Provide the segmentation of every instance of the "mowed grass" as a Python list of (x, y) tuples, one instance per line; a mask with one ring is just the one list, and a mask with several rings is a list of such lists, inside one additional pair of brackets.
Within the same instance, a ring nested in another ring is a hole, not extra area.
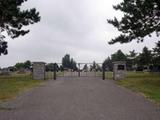
[(159, 104), (160, 104), (160, 73), (156, 73), (142, 72), (129, 72), (126, 74), (126, 78), (123, 80), (118, 81), (118, 84), (130, 89), (136, 92), (138, 92), (144, 95), (151, 100)]
[(108, 71), (106, 72), (105, 73), (105, 78), (108, 79), (113, 79), (113, 72)]
[[(49, 71), (45, 73), (45, 80), (49, 80), (54, 79), (54, 72), (53, 71)], [(58, 71), (57, 73), (56, 71), (56, 77), (63, 76), (65, 72)]]
[(32, 79), (31, 75), (27, 74), (11, 74), (13, 75), (5, 76), (0, 76), (0, 101), (5, 101), (9, 99), (11, 99), (18, 95), (20, 93), (26, 90), (36, 86), (40, 84), (43, 81), (39, 80), (32, 80)]

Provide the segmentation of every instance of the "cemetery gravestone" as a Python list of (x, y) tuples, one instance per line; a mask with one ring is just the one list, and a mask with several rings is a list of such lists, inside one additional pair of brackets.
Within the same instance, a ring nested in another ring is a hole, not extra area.
[(43, 62), (34, 62), (33, 65), (33, 79), (38, 80), (44, 80), (45, 78), (45, 63)]
[(126, 68), (126, 62), (124, 61), (116, 61), (118, 62), (113, 62), (114, 66), (113, 67), (113, 79), (116, 80), (121, 80), (125, 78)]

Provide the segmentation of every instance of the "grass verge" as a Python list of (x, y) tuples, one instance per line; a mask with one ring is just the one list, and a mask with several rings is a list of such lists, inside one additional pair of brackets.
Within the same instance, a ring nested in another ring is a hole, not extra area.
[(42, 81), (38, 80), (32, 80), (32, 77), (29, 75), (25, 75), (19, 74), (21, 75), (12, 74), (14, 75), (6, 76), (0, 76), (0, 101), (2, 101), (2, 102), (15, 97), (20, 93), (26, 90), (39, 85)]
[(105, 78), (108, 79), (113, 79), (113, 72), (108, 71), (106, 72), (105, 73)]
[(159, 104), (160, 104), (160, 74), (158, 73), (149, 73), (145, 72), (147, 73), (139, 72), (129, 72), (128, 74), (127, 72), (126, 78), (123, 80), (118, 81), (118, 84), (127, 88), (131, 89), (133, 91), (138, 92), (143, 94), (148, 98), (153, 101)]

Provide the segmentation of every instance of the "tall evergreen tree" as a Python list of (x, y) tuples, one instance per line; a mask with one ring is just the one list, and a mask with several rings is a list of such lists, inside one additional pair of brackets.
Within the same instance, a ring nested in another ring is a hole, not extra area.
[(96, 63), (97, 62), (93, 61), (93, 65), (92, 69), (96, 69)]
[(87, 71), (88, 69), (88, 67), (86, 63), (83, 68), (84, 71)]
[(71, 59), (69, 54), (66, 54), (62, 59), (62, 64), (63, 68), (69, 68), (67, 69), (77, 70), (78, 68), (77, 69), (77, 64), (73, 58), (72, 57)]
[(134, 58), (137, 56), (137, 52), (136, 54), (135, 50), (131, 50), (133, 51), (129, 51), (129, 57)]
[(156, 65), (160, 65), (160, 40), (156, 45), (155, 49), (154, 47), (153, 50), (153, 64)]
[(24, 62), (24, 66), (26, 69), (30, 69), (31, 67), (31, 61), (27, 60), (28, 61)]
[(150, 49), (149, 51), (147, 47), (144, 47), (142, 51), (142, 53), (140, 53), (139, 58), (139, 65), (145, 66), (149, 66), (152, 62), (152, 54)]
[(111, 70), (113, 70), (113, 66), (112, 61), (110, 57), (108, 57), (103, 63), (104, 68), (105, 66), (105, 70), (113, 71)]
[(65, 68), (70, 68), (70, 56), (71, 55), (67, 54), (62, 58), (62, 66)]
[(28, 25), (36, 23), (40, 21), (39, 11), (38, 13), (35, 8), (28, 10), (22, 10), (21, 7), (22, 4), (28, 0), (0, 0), (0, 55), (2, 54), (6, 55), (8, 53), (7, 48), (7, 42), (4, 40), (6, 36), (5, 32), (7, 35), (14, 39), (20, 36), (24, 36), (25, 34), (29, 33), (29, 30), (23, 29), (23, 26), (28, 26)]
[(127, 58), (125, 54), (120, 50), (117, 51), (117, 52), (111, 55), (112, 62), (113, 61), (125, 61)]
[(127, 69), (130, 70), (135, 70), (136, 66), (136, 62), (137, 54), (139, 54), (134, 51), (136, 50), (129, 51), (129, 54), (127, 56), (127, 64), (126, 62), (127, 66)]
[(116, 17), (112, 20), (108, 20), (108, 23), (111, 24), (118, 29), (121, 33), (119, 36), (111, 40), (109, 43), (112, 44), (117, 43), (115, 42), (125, 43), (129, 42), (135, 39), (139, 42), (139, 41), (143, 41), (144, 37), (148, 35), (151, 36), (151, 35), (154, 31), (157, 35), (158, 37), (160, 34), (160, 0), (123, 0), (121, 3), (112, 7), (116, 10), (118, 10), (124, 13), (124, 14), (121, 20), (119, 21)]

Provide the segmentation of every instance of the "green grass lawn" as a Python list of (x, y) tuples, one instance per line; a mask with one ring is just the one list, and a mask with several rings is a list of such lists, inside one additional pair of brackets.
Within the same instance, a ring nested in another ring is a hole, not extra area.
[(160, 104), (160, 73), (150, 73), (144, 72), (146, 73), (142, 72), (128, 72), (125, 79), (123, 80), (118, 81), (118, 84), (130, 89), (136, 92), (142, 93), (144, 95), (151, 100), (159, 104)]
[(54, 73), (52, 72), (46, 72), (45, 74), (45, 78), (46, 80), (51, 79), (55, 78), (54, 77)]
[[(107, 71), (105, 71), (105, 79), (113, 79), (113, 72)], [(102, 77), (103, 76), (103, 72), (97, 72), (94, 74), (98, 77)]]
[(105, 73), (105, 78), (108, 79), (113, 79), (113, 72), (108, 71), (106, 72)]
[[(48, 72), (46, 72), (45, 75), (45, 79), (47, 80), (54, 79), (54, 72), (52, 71), (53, 72), (50, 71)], [(64, 72), (58, 71), (60, 72), (56, 72), (56, 77), (63, 76)]]
[(6, 100), (14, 98), (16, 96), (23, 91), (27, 90), (28, 89), (36, 86), (40, 84), (43, 81), (37, 80), (32, 80), (32, 79), (31, 75), (27, 74), (29, 75), (24, 74), (26, 75), (22, 74), (13, 74), (9, 76), (0, 76), (0, 101), (6, 101)]

